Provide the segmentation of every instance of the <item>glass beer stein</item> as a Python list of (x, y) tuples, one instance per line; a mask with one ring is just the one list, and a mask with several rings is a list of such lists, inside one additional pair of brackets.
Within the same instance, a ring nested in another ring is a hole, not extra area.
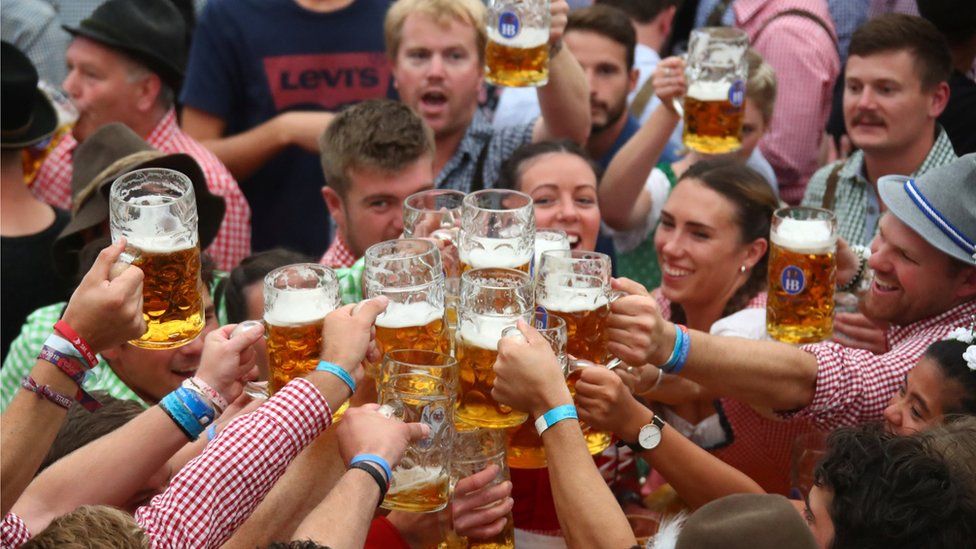
[(319, 362), (323, 343), (323, 326), (325, 317), (340, 305), (338, 278), (330, 268), (317, 264), (307, 263), (289, 265), (271, 271), (264, 279), (264, 316), (269, 372), (269, 392), (273, 394), (294, 378), (313, 370)]
[(445, 276), (449, 279), (456, 279), (460, 277), (460, 266), (458, 252), (458, 235), (461, 225), (462, 202), (466, 194), (460, 191), (444, 189), (431, 189), (413, 194), (405, 199), (403, 211), (404, 237), (411, 238), (436, 238), (447, 243), (440, 250)]
[[(506, 461), (506, 435), (504, 430), (476, 428), (462, 423), (456, 423), (456, 429), (454, 445), (454, 455), (452, 461), (452, 485), (462, 479), (482, 471), (491, 464), (498, 466), (499, 472), (488, 486), (493, 486), (510, 479), (510, 473)], [(464, 547), (468, 549), (514, 549), (514, 524), (511, 511), (508, 513), (505, 528), (498, 534), (489, 538), (478, 539), (470, 538), (462, 538), (452, 531), (448, 535), (448, 540), (439, 544), (438, 549), (446, 549), (454, 547)]]
[(837, 223), (833, 212), (819, 208), (791, 207), (778, 210), (774, 213), (771, 230), (768, 275), (768, 292), (766, 322), (767, 332), (775, 339), (789, 343), (808, 343), (824, 340), (832, 336), (836, 262)]
[(559, 229), (544, 228), (536, 230), (534, 245), (534, 257), (531, 271), (533, 274), (537, 273), (541, 262), (541, 257), (544, 252), (552, 250), (570, 250), (570, 244), (569, 239), (566, 233)]
[(705, 154), (721, 154), (735, 151), (741, 148), (741, 131), (744, 112), (745, 87), (748, 71), (745, 53), (749, 45), (748, 35), (743, 30), (725, 27), (711, 27), (693, 30), (690, 37), (686, 71), (688, 83), (688, 89), (683, 106), (684, 113), (683, 142), (689, 148)]
[(530, 323), (535, 310), (530, 277), (525, 272), (508, 269), (476, 269), (463, 273), (461, 281), (459, 315), (455, 351), (459, 366), (461, 382), (457, 415), (460, 420), (478, 427), (500, 428), (518, 425), (526, 420), (527, 415), (496, 402), (491, 395), (495, 377), (493, 368), (497, 355), (497, 344), (505, 329), (516, 325), (520, 318)]
[(549, 0), (488, 0), (487, 41), (485, 56), (485, 80), (498, 86), (521, 87), (545, 85), (548, 81), (550, 21), (551, 17)]
[(202, 289), (200, 252), (198, 242), (198, 218), (194, 192), (190, 179), (180, 172), (157, 167), (130, 172), (118, 178), (112, 185), (109, 200), (111, 237), (113, 242), (126, 237), (127, 245), (120, 261), (138, 266), (144, 272), (143, 291), (143, 315), (148, 330), (138, 339), (129, 342), (135, 346), (150, 349), (170, 349), (187, 344), (200, 334), (205, 323)]
[(529, 273), (534, 254), (535, 220), (532, 198), (523, 193), (509, 190), (484, 190), (466, 195), (462, 210), (462, 226), (460, 234), (460, 256), (462, 273), (470, 269), (491, 268), (509, 268)]

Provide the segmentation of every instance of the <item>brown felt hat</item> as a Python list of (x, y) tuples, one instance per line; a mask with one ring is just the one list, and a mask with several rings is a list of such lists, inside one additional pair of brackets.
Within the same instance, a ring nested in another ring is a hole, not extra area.
[(675, 549), (815, 549), (817, 544), (807, 523), (793, 505), (784, 496), (769, 494), (735, 494), (711, 502), (700, 508), (687, 519), (679, 535)]

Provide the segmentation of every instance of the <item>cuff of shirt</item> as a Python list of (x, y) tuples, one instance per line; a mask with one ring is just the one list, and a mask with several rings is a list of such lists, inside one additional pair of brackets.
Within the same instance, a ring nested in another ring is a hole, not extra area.
[(287, 384), (254, 412), (263, 414), (282, 425), (290, 426), (290, 433), (295, 436), (300, 447), (306, 446), (332, 423), (332, 412), (330, 406), (314, 384), (303, 378), (296, 378)]
[(19, 516), (13, 513), (7, 513), (0, 523), (0, 546), (4, 549), (19, 547), (31, 539), (31, 534), (27, 526)]

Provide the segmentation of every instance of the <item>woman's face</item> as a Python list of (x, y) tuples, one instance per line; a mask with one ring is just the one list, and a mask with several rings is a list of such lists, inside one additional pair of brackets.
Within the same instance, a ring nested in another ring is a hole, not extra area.
[[(655, 233), (654, 241), (662, 273), (662, 293), (670, 300), (684, 306), (727, 301), (748, 277), (751, 269), (762, 257), (767, 248), (765, 238), (744, 244), (740, 240), (741, 231), (735, 220), (735, 207), (729, 200), (694, 179), (684, 179), (674, 188), (663, 208), (660, 224)], [(741, 271), (741, 265), (746, 267), (745, 273)]]
[(574, 153), (549, 153), (531, 159), (523, 169), (520, 179), (520, 190), (533, 198), (537, 228), (561, 229), (568, 235), (571, 248), (589, 251), (594, 250), (600, 226), (600, 214), (597, 199), (597, 178), (589, 164)]
[[(263, 286), (263, 281), (259, 281), (246, 286), (243, 291), (245, 299), (247, 320), (262, 320), (264, 311)], [(269, 371), (268, 368), (265, 338), (260, 338), (255, 345), (256, 356), (256, 360), (259, 372), (258, 376), (259, 380), (267, 380)]]
[(957, 382), (945, 378), (939, 365), (931, 358), (923, 356), (914, 368), (907, 372), (904, 381), (897, 392), (891, 399), (883, 414), (886, 430), (900, 436), (910, 435), (934, 425), (940, 424), (947, 410), (957, 409), (963, 399), (965, 389)]
[(741, 135), (742, 148), (736, 153), (744, 161), (748, 160), (753, 151), (766, 131), (766, 127), (760, 110), (752, 100), (746, 98), (744, 105), (743, 123)]

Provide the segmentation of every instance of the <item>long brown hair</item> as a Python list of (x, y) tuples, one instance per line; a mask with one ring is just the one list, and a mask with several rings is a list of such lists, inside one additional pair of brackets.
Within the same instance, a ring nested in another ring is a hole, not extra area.
[[(734, 220), (739, 230), (740, 243), (748, 243), (760, 238), (768, 239), (772, 215), (778, 207), (778, 201), (770, 186), (760, 174), (736, 160), (721, 158), (700, 161), (691, 166), (679, 179), (679, 184), (686, 179), (693, 179), (726, 198), (733, 205), (735, 212)], [(743, 309), (749, 301), (766, 288), (768, 255), (768, 249), (752, 269), (746, 281), (730, 298), (722, 312), (724, 317)], [(671, 303), (671, 318), (676, 322), (686, 322), (686, 316), (682, 307), (676, 303)]]

